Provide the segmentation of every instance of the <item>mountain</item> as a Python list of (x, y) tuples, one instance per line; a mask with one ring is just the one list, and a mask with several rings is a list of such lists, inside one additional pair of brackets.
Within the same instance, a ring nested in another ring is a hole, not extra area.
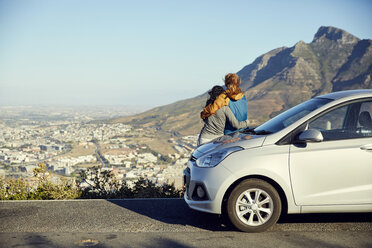
[[(372, 88), (372, 40), (362, 40), (343, 30), (333, 27), (326, 27), (322, 26), (316, 33), (311, 44), (300, 41), (292, 47), (281, 47), (265, 53), (246, 66), (237, 73), (243, 81), (241, 87), (248, 100), (248, 118), (253, 125), (257, 125), (285, 110), (301, 102), (321, 94), (348, 89)], [(204, 106), (207, 97), (206, 93), (193, 98), (184, 100), (150, 110), (134, 116), (112, 120), (112, 122), (123, 122), (137, 126), (154, 127), (159, 130), (170, 131), (176, 134), (198, 134), (203, 124), (199, 117), (200, 112)]]

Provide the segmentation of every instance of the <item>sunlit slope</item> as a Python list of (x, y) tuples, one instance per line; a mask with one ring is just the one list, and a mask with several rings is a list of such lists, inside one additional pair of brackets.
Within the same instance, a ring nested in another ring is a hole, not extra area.
[(155, 108), (140, 114), (128, 117), (119, 118), (111, 121), (112, 122), (122, 122), (136, 126), (145, 127), (153, 127), (158, 130), (169, 131), (174, 132), (176, 136), (178, 133), (185, 134), (195, 134), (199, 132), (202, 126), (202, 122), (200, 118), (199, 119), (201, 109), (204, 107), (205, 102), (207, 98), (206, 94), (199, 96), (194, 98), (183, 100), (167, 105)]

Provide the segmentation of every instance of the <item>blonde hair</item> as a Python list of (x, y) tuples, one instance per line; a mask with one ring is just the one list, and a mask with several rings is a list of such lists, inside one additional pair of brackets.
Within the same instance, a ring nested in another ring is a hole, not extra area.
[(242, 93), (241, 89), (240, 88), (241, 81), (238, 75), (233, 73), (229, 73), (225, 75), (225, 81), (224, 79), (225, 85), (228, 89), (229, 89), (231, 94), (235, 94)]

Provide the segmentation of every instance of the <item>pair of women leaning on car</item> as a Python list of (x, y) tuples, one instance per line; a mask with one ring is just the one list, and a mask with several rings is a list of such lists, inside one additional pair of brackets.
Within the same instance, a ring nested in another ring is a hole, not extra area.
[(198, 140), (198, 146), (208, 142), (225, 134), (228, 134), (240, 129), (244, 129), (248, 127), (247, 112), (247, 100), (240, 88), (241, 81), (237, 74), (230, 73), (225, 76), (225, 81), (226, 90), (220, 86), (215, 86), (208, 92), (209, 96), (205, 107), (201, 113), (201, 117), (204, 121), (204, 125), (200, 133)]

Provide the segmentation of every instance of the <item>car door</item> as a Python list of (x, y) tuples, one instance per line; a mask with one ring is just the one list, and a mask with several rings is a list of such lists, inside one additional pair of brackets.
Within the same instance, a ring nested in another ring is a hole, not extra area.
[(372, 204), (372, 122), (370, 116), (372, 116), (372, 99), (367, 99), (363, 101), (353, 102), (339, 106), (309, 121), (307, 129), (317, 129), (322, 133), (324, 141), (318, 143), (294, 144), (290, 144), (290, 151), (289, 164), (292, 187), (296, 205), (302, 205), (315, 206), (341, 204)]

